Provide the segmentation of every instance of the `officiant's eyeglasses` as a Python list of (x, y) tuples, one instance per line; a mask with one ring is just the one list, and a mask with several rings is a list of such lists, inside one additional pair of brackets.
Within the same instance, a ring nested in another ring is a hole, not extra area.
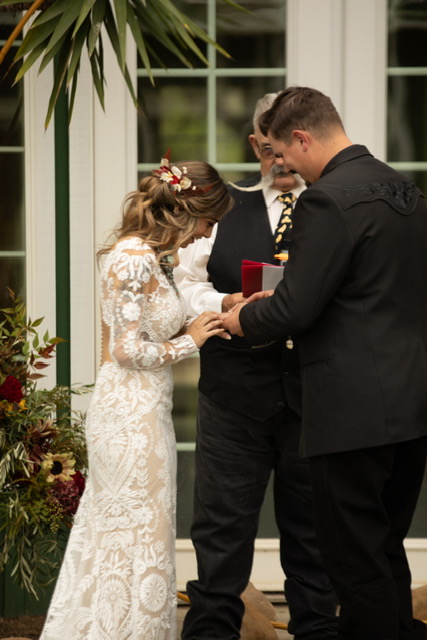
[(271, 159), (275, 157), (274, 151), (270, 145), (267, 145), (263, 147), (258, 147), (260, 155), (265, 158), (267, 159)]

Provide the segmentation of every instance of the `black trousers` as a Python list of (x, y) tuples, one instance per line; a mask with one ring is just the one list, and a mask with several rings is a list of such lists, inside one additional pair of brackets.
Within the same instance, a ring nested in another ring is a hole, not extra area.
[(427, 438), (421, 439), (363, 450), (338, 453), (315, 457), (310, 460), (313, 479), (316, 525), (320, 550), (341, 604), (339, 635), (340, 640), (425, 640), (427, 636), (425, 625), (412, 619), (411, 577), (403, 542), (409, 530), (425, 471)]
[(217, 639), (235, 640), (239, 638), (244, 607), (240, 597), (250, 578), (260, 511), (271, 472), (274, 472), (275, 515), (279, 531), (281, 564), (286, 577), (285, 592), (291, 615), (289, 630), (299, 640), (323, 640), (336, 638), (336, 597), (322, 564), (315, 540), (309, 463), (298, 456), (300, 429), (300, 418), (290, 410), (282, 411), (267, 421), (259, 422), (215, 403), (200, 394), (196, 454), (196, 473), (194, 503), (194, 516), (191, 534), (198, 561), (198, 580), (190, 581), (187, 586), (191, 607), (184, 621), (182, 639), (187, 640)]

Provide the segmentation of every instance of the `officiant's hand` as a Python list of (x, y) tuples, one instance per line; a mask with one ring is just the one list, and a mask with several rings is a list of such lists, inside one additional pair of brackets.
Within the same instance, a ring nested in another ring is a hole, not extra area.
[(213, 336), (219, 336), (227, 339), (231, 339), (230, 335), (223, 330), (221, 316), (222, 315), (212, 311), (208, 311), (201, 314), (190, 323), (186, 329), (185, 333), (191, 335), (198, 348), (200, 348), (205, 343), (207, 339)]
[(270, 290), (256, 292), (246, 299), (247, 303), (256, 301), (264, 298), (269, 297), (274, 294), (274, 289), (270, 289)]
[(222, 301), (222, 311), (227, 312), (229, 311), (238, 304), (246, 301), (246, 298), (244, 297), (242, 292), (235, 292), (237, 293), (229, 294), (225, 295)]
[(247, 303), (243, 302), (243, 303), (238, 304), (231, 310), (226, 313), (220, 314), (221, 319), (223, 328), (231, 334), (242, 336), (244, 335), (240, 324), (239, 317), (240, 309)]

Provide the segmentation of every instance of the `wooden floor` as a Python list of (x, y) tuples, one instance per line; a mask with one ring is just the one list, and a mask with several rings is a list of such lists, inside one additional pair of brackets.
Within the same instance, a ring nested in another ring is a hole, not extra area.
[[(267, 598), (271, 601), (275, 608), (276, 614), (276, 622), (288, 625), (287, 624), (289, 620), (289, 613), (283, 597), (279, 594), (266, 594)], [(177, 640), (179, 640), (185, 615), (188, 610), (188, 605), (180, 603), (178, 604), (177, 621)], [(293, 636), (289, 635), (286, 630), (275, 628), (278, 640), (292, 640)]]

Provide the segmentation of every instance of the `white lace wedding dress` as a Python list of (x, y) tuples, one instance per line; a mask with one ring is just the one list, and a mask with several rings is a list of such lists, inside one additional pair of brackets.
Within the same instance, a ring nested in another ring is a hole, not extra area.
[(89, 458), (89, 472), (85, 489), (70, 536), (63, 563), (40, 640), (176, 640), (175, 534), (176, 446), (171, 416), (173, 383), (171, 365), (199, 350), (189, 335), (171, 338), (181, 330), (185, 320), (183, 304), (156, 259), (155, 253), (135, 237), (120, 240), (107, 256), (102, 271), (102, 289), (101, 296), (104, 343), (103, 363), (99, 372), (88, 412), (86, 429)]

